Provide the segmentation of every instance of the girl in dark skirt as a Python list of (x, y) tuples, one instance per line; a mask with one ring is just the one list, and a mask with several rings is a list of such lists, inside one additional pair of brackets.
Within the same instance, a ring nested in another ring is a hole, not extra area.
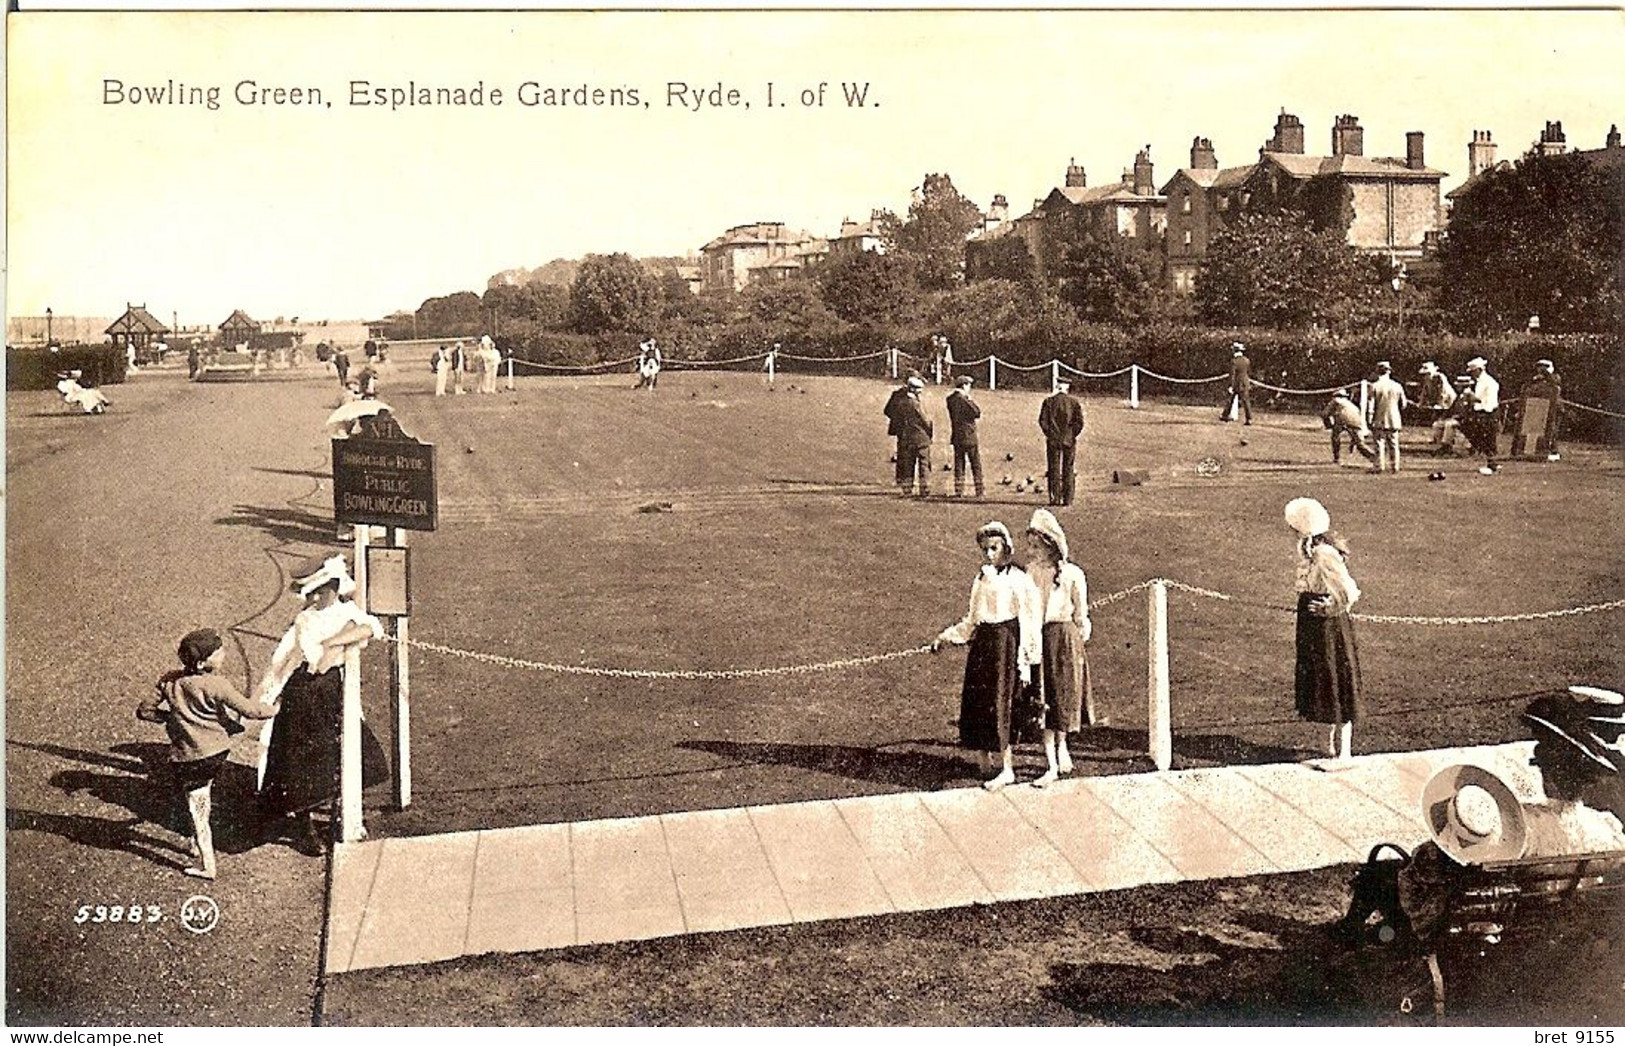
[[(272, 723), (260, 770), (260, 800), (263, 814), (273, 818), (296, 817), (294, 837), (302, 853), (319, 854), (322, 842), (312, 819), (313, 812), (328, 805), (337, 793), (343, 701), (343, 663), (347, 647), (383, 636), (382, 624), (346, 598), (356, 590), (343, 556), (338, 554), (300, 573), (293, 588), (307, 601), (277, 646), (256, 693), (264, 703), (280, 701), (281, 709)], [(363, 736), (363, 749), (382, 750)]]
[(1067, 539), (1057, 519), (1048, 509), (1034, 511), (1027, 532), (1029, 554), (1027, 570), (1040, 594), (1042, 629), (1042, 678), (1044, 701), (1043, 739), (1048, 767), (1045, 774), (1031, 782), (1036, 787), (1045, 787), (1073, 769), (1066, 736), (1098, 721), (1093, 704), (1086, 645), (1093, 627), (1088, 616), (1087, 582), (1083, 570), (1070, 560)]
[(990, 772), (994, 752), (1002, 756), (1002, 770), (982, 786), (992, 791), (1014, 782), (1012, 709), (1024, 686), (1032, 681), (1033, 667), (1040, 662), (1039, 636), (1040, 628), (1038, 593), (1029, 576), (1011, 561), (1013, 542), (1006, 526), (992, 521), (977, 530), (976, 539), (985, 561), (972, 587), (968, 614), (959, 622), (942, 631), (930, 645), (934, 653), (945, 644), (969, 644), (961, 700), (959, 726), (961, 746), (975, 751), (982, 774)]
[(1356, 638), (1349, 612), (1361, 593), (1345, 565), (1349, 550), (1341, 538), (1330, 531), (1329, 513), (1317, 500), (1299, 497), (1286, 505), (1285, 520), (1298, 535), (1295, 701), (1297, 713), (1308, 721), (1330, 725), (1328, 752), (1334, 758), (1350, 758), (1353, 722), (1362, 714), (1361, 683)]

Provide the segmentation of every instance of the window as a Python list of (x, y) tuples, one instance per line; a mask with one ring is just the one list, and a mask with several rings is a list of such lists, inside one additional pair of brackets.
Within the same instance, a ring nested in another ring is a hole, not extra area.
[(1221, 211), (1225, 211), (1229, 209), (1230, 199), (1227, 195), (1218, 197), (1218, 209)]
[(1191, 197), (1187, 195), (1183, 197), (1182, 204), (1182, 213), (1186, 214), (1190, 214), (1192, 210)]
[(1192, 243), (1192, 232), (1188, 230), (1184, 232), (1183, 239), (1184, 246), (1190, 246)]

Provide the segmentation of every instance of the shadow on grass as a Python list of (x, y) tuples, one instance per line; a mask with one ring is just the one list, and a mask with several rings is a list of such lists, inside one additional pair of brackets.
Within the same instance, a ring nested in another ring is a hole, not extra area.
[(760, 742), (695, 741), (682, 744), (681, 748), (709, 753), (735, 762), (789, 766), (874, 783), (919, 790), (942, 788), (951, 783), (965, 780), (973, 772), (959, 758), (924, 752), (887, 750), (892, 746), (863, 747), (839, 745), (809, 745)]
[(230, 515), (214, 519), (214, 525), (255, 527), (284, 544), (307, 542), (326, 544), (334, 543), (334, 526), (331, 517), (289, 507), (271, 507), (236, 505)]
[[(1214, 765), (1254, 765), (1297, 761), (1312, 753), (1279, 745), (1261, 744), (1228, 734), (1189, 734), (1175, 730), (1172, 740), (1173, 755), (1187, 764)], [(1143, 758), (1148, 750), (1148, 734), (1146, 730), (1102, 726), (1088, 728), (1073, 736), (1070, 746), (1075, 754), (1091, 758), (1102, 756)]]
[(331, 469), (280, 469), (255, 466), (252, 471), (268, 474), (310, 478), (315, 479), (329, 479), (331, 475)]
[(1350, 1024), (1370, 1017), (1342, 980), (1339, 954), (1320, 926), (1252, 911), (1236, 920), (1249, 934), (1230, 941), (1204, 931), (1166, 927), (1133, 927), (1128, 938), (1157, 955), (1143, 963), (1057, 963), (1050, 967), (1051, 984), (1043, 990), (1046, 996), (1073, 1012), (1118, 1025), (1241, 1025)]
[[(84, 846), (130, 853), (161, 864), (184, 868), (188, 851), (185, 844), (140, 831), (147, 824), (188, 838), (191, 829), (185, 801), (172, 778), (167, 743), (123, 743), (104, 752), (81, 750), (50, 744), (8, 741), (9, 745), (72, 760), (96, 769), (72, 768), (53, 773), (49, 783), (71, 797), (83, 793), (132, 815), (127, 818), (106, 818), (72, 814), (58, 814), (7, 808), (7, 831), (32, 830), (57, 835)], [(227, 762), (212, 789), (214, 844), (219, 852), (237, 854), (251, 849), (262, 841), (255, 812), (254, 771), (246, 766)]]

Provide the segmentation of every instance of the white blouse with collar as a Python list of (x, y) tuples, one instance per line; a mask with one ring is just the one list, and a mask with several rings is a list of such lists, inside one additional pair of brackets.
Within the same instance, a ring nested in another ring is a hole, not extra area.
[(968, 613), (962, 620), (946, 629), (938, 637), (939, 641), (961, 645), (969, 642), (977, 624), (991, 624), (1014, 620), (1019, 622), (1020, 638), (1019, 665), (1036, 665), (1040, 663), (1042, 611), (1039, 593), (1031, 577), (1014, 564), (1001, 569), (987, 564), (980, 570), (972, 586)]
[(1072, 621), (1079, 631), (1082, 639), (1087, 642), (1091, 636), (1092, 624), (1088, 614), (1087, 582), (1083, 570), (1074, 563), (1069, 561), (1061, 563), (1058, 571), (1045, 562), (1030, 563), (1027, 569), (1032, 577), (1040, 597), (1041, 619), (1045, 623)]

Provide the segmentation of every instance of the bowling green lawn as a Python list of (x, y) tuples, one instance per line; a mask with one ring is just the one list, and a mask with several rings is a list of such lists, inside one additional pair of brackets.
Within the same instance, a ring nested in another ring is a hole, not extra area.
[[(69, 417), (46, 392), (7, 395), (7, 1014), (14, 1023), (303, 1023), (314, 1009), (339, 1023), (971, 1022), (1289, 1019), (1328, 1011), (1288, 983), (1289, 938), (1340, 909), (1348, 870), (619, 946), (340, 976), (317, 990), (321, 864), (228, 828), (217, 897), (230, 924), (208, 938), (126, 928), (119, 942), (71, 920), (78, 904), (183, 900), (172, 814), (144, 775), (162, 739), (130, 713), (185, 631), (206, 623), (231, 632), (226, 674), (240, 685), (256, 677), (295, 608), (286, 580), (297, 563), (335, 549), (325, 413), (340, 401), (335, 382), (310, 370), (196, 385), (160, 372), (115, 389), (109, 416)], [(962, 653), (920, 654), (839, 670), (704, 680), (630, 678), (493, 664), (472, 654), (599, 669), (720, 670), (812, 665), (917, 648), (965, 612), (979, 523), (1000, 518), (1018, 533), (1045, 496), (1015, 489), (1043, 469), (1037, 390), (980, 392), (987, 501), (904, 500), (891, 490), (881, 380), (668, 371), (656, 393), (634, 393), (629, 378), (521, 379), (516, 393), (433, 398), (427, 365), (407, 350), (381, 387), (408, 432), (437, 446), (439, 529), (412, 535), (412, 637), (472, 655), (412, 651), (413, 805), (391, 811), (387, 788), (367, 794), (372, 835), (417, 834), (973, 785), (953, 746)], [(1076, 504), (1058, 511), (1095, 600), (1159, 576), (1232, 597), (1226, 601), (1176, 590), (1169, 598), (1175, 767), (1306, 759), (1322, 738), (1291, 711), (1293, 545), (1280, 509), (1294, 495), (1319, 497), (1350, 544), (1365, 613), (1494, 617), (1600, 603), (1622, 592), (1620, 460), (1614, 448), (1567, 448), (1560, 464), (1511, 462), (1499, 476), (1409, 453), (1399, 477), (1331, 465), (1324, 432), (1309, 414), (1264, 413), (1251, 428), (1216, 423), (1217, 407), (1123, 404), (1116, 389), (1088, 390)], [(1519, 707), (1535, 692), (1580, 681), (1619, 686), (1625, 638), (1617, 612), (1481, 625), (1360, 624), (1368, 713), (1355, 732), (1358, 752), (1515, 740)], [(1076, 742), (1080, 773), (1147, 770), (1145, 593), (1096, 609), (1090, 655), (1097, 703), (1112, 721)], [(367, 720), (391, 744), (385, 649), (363, 655)], [(221, 789), (222, 819), (245, 800), (253, 745), (243, 742)], [(941, 389), (924, 396), (938, 427), (933, 494), (951, 492)], [(1113, 486), (1112, 469), (1146, 472), (1144, 486)], [(181, 990), (150, 992), (155, 968)]]

